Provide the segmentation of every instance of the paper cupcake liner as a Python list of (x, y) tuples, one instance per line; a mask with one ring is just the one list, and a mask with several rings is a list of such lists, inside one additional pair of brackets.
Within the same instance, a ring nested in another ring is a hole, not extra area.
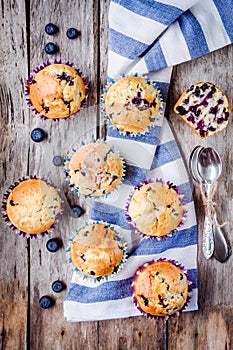
[[(90, 222), (86, 222), (85, 225), (75, 231), (72, 236), (68, 239), (68, 242), (67, 247), (65, 251), (67, 255), (67, 262), (70, 266), (71, 263), (74, 267), (73, 270), (77, 275), (77, 276), (83, 280), (85, 280), (90, 283), (98, 283), (103, 281), (107, 281), (117, 275), (124, 267), (127, 261), (128, 255), (127, 245), (126, 243), (119, 232), (110, 224), (103, 221), (96, 220), (90, 220)], [(81, 229), (88, 225), (92, 225), (93, 224), (103, 224), (107, 226), (113, 230), (120, 239), (123, 245), (123, 257), (121, 261), (119, 267), (118, 265), (117, 270), (114, 270), (111, 274), (102, 276), (96, 278), (92, 278), (83, 274), (73, 263), (71, 258), (70, 255), (71, 248), (70, 247), (75, 237)]]
[(30, 98), (30, 91), (27, 85), (28, 83), (29, 85), (33, 82), (34, 76), (35, 75), (31, 75), (27, 80), (25, 86), (25, 91), (26, 101), (29, 106), (35, 114), (39, 116), (44, 120), (54, 120), (52, 121), (66, 120), (68, 119), (79, 112), (83, 109), (87, 107), (87, 100), (89, 92), (89, 84), (87, 79), (82, 73), (79, 68), (74, 67), (74, 64), (68, 61), (64, 63), (60, 60), (55, 59), (52, 63), (48, 61), (44, 62), (42, 65), (38, 66), (33, 70), (34, 74), (36, 74), (40, 71), (44, 69), (46, 67), (52, 64), (65, 64), (75, 69), (80, 77), (81, 77), (85, 85), (85, 91), (86, 95), (85, 99), (81, 104), (81, 105), (80, 109), (76, 112), (64, 118), (49, 118), (44, 115), (43, 115), (34, 107)]
[[(191, 299), (191, 293), (193, 288), (192, 285), (193, 283), (190, 275), (185, 267), (177, 261), (172, 259), (162, 258), (160, 258), (155, 260), (151, 260), (145, 263), (138, 268), (133, 278), (133, 279), (131, 287), (131, 291), (135, 307), (140, 311), (140, 313), (148, 318), (155, 319), (166, 320), (179, 316), (181, 312), (185, 311)], [(182, 270), (186, 277), (188, 282), (188, 295), (186, 301), (183, 306), (182, 309), (170, 315), (162, 316), (158, 316), (148, 313), (147, 313), (143, 310), (141, 308), (136, 299), (134, 288), (138, 275), (148, 266), (154, 263), (154, 262), (158, 262), (161, 261), (166, 261), (170, 262), (174, 265)]]
[[(79, 146), (78, 147), (74, 147), (69, 151), (68, 151), (67, 155), (64, 160), (64, 172), (66, 180), (66, 185), (70, 187), (72, 190), (74, 194), (81, 194), (85, 197), (94, 198), (96, 199), (101, 198), (106, 198), (112, 193), (121, 185), (124, 180), (125, 177), (126, 167), (125, 161), (120, 153), (116, 148), (115, 146), (111, 145), (111, 143), (104, 141), (106, 140), (98, 139), (92, 139), (92, 140), (88, 142), (84, 141), (81, 141)], [(86, 195), (79, 192), (79, 189), (74, 185), (76, 184), (71, 183), (70, 178), (69, 171), (70, 173), (69, 164), (71, 159), (74, 153), (75, 154), (79, 148), (91, 142), (93, 143), (97, 142), (101, 142), (110, 146), (113, 151), (118, 155), (121, 160), (123, 173), (119, 183), (113, 191), (107, 193), (103, 196), (97, 196), (90, 194), (91, 195)]]
[[(44, 178), (39, 178), (35, 175), (30, 175), (32, 176), (27, 176), (20, 178), (12, 184), (4, 194), (3, 196), (2, 205), (2, 212), (3, 218), (9, 228), (15, 233), (20, 236), (33, 239), (34, 238), (38, 238), (36, 237), (41, 236), (43, 237), (53, 232), (61, 217), (63, 212), (64, 212), (64, 201), (62, 197), (60, 189), (55, 186)], [(57, 214), (54, 222), (49, 229), (41, 233), (35, 234), (31, 234), (23, 231), (19, 229), (12, 223), (8, 217), (6, 208), (7, 204), (7, 201), (8, 197), (14, 188), (20, 184), (20, 182), (22, 182), (29, 179), (36, 179), (44, 181), (47, 185), (53, 187), (58, 192), (61, 202), (61, 209), (59, 213)]]
[[(133, 230), (146, 239), (153, 239), (158, 241), (168, 239), (178, 232), (179, 230), (184, 224), (187, 217), (188, 212), (185, 199), (184, 196), (176, 185), (169, 181), (164, 181), (164, 180), (160, 178), (156, 178), (155, 180), (148, 179), (136, 186), (133, 191), (129, 196), (125, 206), (125, 213), (126, 219), (129, 223)], [(182, 219), (178, 226), (173, 230), (167, 234), (163, 236), (159, 236), (161, 237), (147, 235), (140, 231), (134, 224), (128, 212), (129, 206), (132, 198), (136, 190), (139, 190), (142, 186), (148, 184), (153, 183), (156, 182), (166, 184), (171, 188), (176, 191), (176, 192), (179, 196), (181, 204), (182, 204), (184, 210)]]
[[(148, 77), (140, 75), (137, 73), (132, 74), (128, 74), (122, 73), (118, 78), (114, 79), (110, 79), (103, 90), (103, 94), (101, 96), (101, 108), (102, 114), (108, 122), (107, 123), (108, 127), (111, 128), (119, 133), (120, 135), (125, 136), (129, 136), (133, 138), (135, 137), (144, 135), (151, 132), (161, 119), (163, 115), (163, 109), (164, 111), (162, 95), (158, 86), (156, 82), (152, 80)], [(159, 112), (155, 119), (145, 130), (146, 131), (136, 133), (132, 132), (125, 131), (123, 132), (118, 129), (111, 121), (107, 116), (106, 110), (105, 107), (105, 98), (109, 88), (118, 80), (125, 77), (131, 77), (133, 76), (137, 77), (138, 76), (144, 79), (152, 85), (154, 86), (154, 87), (158, 92), (158, 96), (160, 104), (159, 108)]]

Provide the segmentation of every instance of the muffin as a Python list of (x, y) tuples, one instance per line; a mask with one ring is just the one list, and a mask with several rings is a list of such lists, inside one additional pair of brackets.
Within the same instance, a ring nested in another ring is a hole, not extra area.
[(97, 141), (85, 144), (77, 149), (73, 149), (73, 154), (69, 157), (67, 159), (65, 170), (66, 175), (69, 177), (68, 184), (74, 187), (78, 192), (87, 196), (95, 196), (99, 197), (104, 196), (113, 191), (120, 183), (124, 174), (124, 164), (122, 159), (119, 155), (110, 145), (103, 141), (97, 140)]
[(80, 110), (86, 102), (87, 94), (87, 88), (85, 79), (81, 77), (81, 73), (71, 66), (67, 64), (57, 63), (53, 63), (36, 70), (36, 74), (27, 81), (26, 86), (29, 97), (28, 103), (33, 106), (35, 111), (39, 112), (43, 116), (50, 119), (59, 119), (66, 118)]
[(137, 76), (125, 76), (114, 82), (109, 85), (103, 98), (104, 111), (112, 126), (117, 129), (122, 133), (135, 134), (145, 133), (149, 127), (156, 125), (156, 122), (159, 118), (161, 109), (162, 109), (161, 97), (159, 92), (155, 86), (149, 79)]
[(143, 315), (155, 317), (164, 317), (172, 315), (182, 310), (187, 303), (189, 287), (189, 281), (183, 269), (174, 262), (160, 259), (162, 260), (148, 262), (141, 267), (140, 267), (136, 273), (133, 281), (132, 288), (133, 297), (135, 304)]
[(5, 220), (10, 222), (11, 227), (15, 228), (26, 235), (37, 235), (46, 233), (54, 224), (58, 215), (61, 211), (61, 199), (58, 190), (48, 184), (43, 180), (35, 178), (26, 179), (19, 182), (14, 186), (6, 196), (6, 201), (4, 206), (5, 210)]
[(118, 272), (119, 268), (124, 262), (126, 255), (125, 246), (120, 236), (108, 225), (104, 223), (94, 223), (85, 226), (78, 231), (72, 241), (70, 248), (70, 257), (73, 264), (83, 275), (92, 278), (100, 279), (105, 276)]
[(174, 112), (178, 114), (201, 139), (214, 135), (222, 130), (227, 126), (230, 112), (230, 104), (228, 98), (222, 90), (213, 84), (208, 82), (199, 82), (199, 83), (191, 85), (180, 97), (174, 107)]
[(139, 186), (134, 192), (130, 198), (126, 208), (127, 212), (127, 218), (136, 229), (145, 236), (156, 237), (162, 237), (172, 233), (182, 222), (185, 215), (184, 200), (174, 184), (169, 182), (163, 183), (161, 179), (156, 182), (146, 183)]

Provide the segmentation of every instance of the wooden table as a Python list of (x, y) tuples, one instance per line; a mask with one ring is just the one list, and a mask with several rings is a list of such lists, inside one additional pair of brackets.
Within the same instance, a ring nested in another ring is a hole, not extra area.
[[(71, 219), (66, 211), (52, 237), (60, 237), (64, 243), (64, 247), (54, 254), (48, 252), (45, 246), (48, 237), (30, 240), (15, 235), (1, 220), (0, 243), (0, 311), (1, 349), (19, 350), (24, 349), (52, 350), (67, 349), (104, 349), (108, 350), (121, 349), (170, 349), (233, 350), (233, 302), (233, 261), (232, 256), (224, 265), (213, 259), (205, 261), (199, 244), (198, 253), (199, 281), (199, 311), (184, 313), (179, 317), (165, 321), (152, 320), (142, 317), (94, 322), (68, 323), (63, 317), (63, 303), (65, 292), (55, 295), (51, 289), (51, 283), (58, 278), (69, 284), (73, 270), (66, 267), (65, 242), (74, 228), (81, 225), (88, 216), (89, 208), (86, 202), (81, 202), (86, 211), (86, 216), (79, 219)], [(76, 117), (61, 122), (44, 121), (34, 115), (25, 102), (24, 93), (25, 81), (35, 67), (48, 60), (56, 58), (72, 62), (82, 70), (90, 82), (89, 106), (99, 105), (101, 91), (106, 81), (109, 0), (89, 1), (22, 1), (3, 0), (0, 4), (1, 21), (0, 26), (0, 96), (1, 138), (0, 143), (1, 155), (0, 178), (2, 192), (21, 176), (34, 174), (48, 178), (58, 186), (64, 189), (64, 180), (62, 168), (55, 167), (52, 162), (54, 154), (64, 156), (72, 143), (84, 135), (98, 137), (104, 136), (102, 123), (95, 107), (82, 112)], [(174, 68), (166, 113), (173, 127), (182, 151), (186, 164), (191, 151), (197, 144), (212, 146), (220, 153), (223, 163), (223, 171), (215, 198), (219, 217), (223, 222), (232, 220), (233, 207), (232, 202), (233, 189), (232, 179), (233, 156), (232, 120), (226, 129), (214, 137), (202, 141), (171, 111), (181, 92), (194, 82), (203, 81), (210, 81), (221, 87), (227, 94), (232, 104), (233, 46), (231, 45), (212, 53)], [(40, 143), (34, 143), (30, 138), (30, 131), (36, 127), (41, 127), (49, 134), (46, 140)], [(39, 307), (38, 300), (44, 294), (53, 295), (57, 304), (51, 309), (43, 310)], [(195, 189), (195, 196), (200, 240), (203, 223), (203, 210), (198, 189)], [(56, 42), (61, 52), (51, 57), (44, 52), (44, 45), (49, 41)], [(50, 22), (57, 24), (60, 32), (54, 37), (49, 37), (44, 30), (45, 25)], [(66, 36), (66, 31), (70, 26), (80, 30), (80, 37), (70, 41)], [(232, 244), (231, 225), (226, 225), (225, 230), (228, 241)], [(73, 203), (75, 198), (68, 194), (69, 202)]]

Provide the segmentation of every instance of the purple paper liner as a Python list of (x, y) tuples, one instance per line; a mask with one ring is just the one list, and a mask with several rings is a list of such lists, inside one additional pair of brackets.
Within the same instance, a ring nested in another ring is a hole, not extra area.
[[(125, 213), (126, 219), (129, 223), (132, 229), (139, 234), (143, 238), (149, 239), (153, 239), (158, 241), (168, 239), (178, 232), (179, 228), (183, 226), (187, 216), (188, 211), (186, 207), (186, 202), (184, 197), (178, 187), (171, 182), (169, 181), (164, 181), (164, 180), (160, 178), (156, 178), (155, 180), (148, 179), (143, 182), (141, 182), (138, 186), (134, 187), (133, 191), (129, 196), (125, 206)], [(140, 231), (134, 224), (128, 212), (129, 206), (132, 198), (136, 190), (139, 190), (142, 186), (148, 184), (153, 183), (156, 182), (166, 184), (171, 188), (175, 190), (176, 192), (180, 197), (181, 204), (182, 204), (184, 209), (183, 218), (179, 224), (176, 229), (165, 235), (160, 237), (147, 235)]]
[[(67, 263), (69, 264), (73, 264), (74, 268), (73, 269), (79, 276), (82, 279), (92, 283), (97, 283), (103, 281), (108, 281), (110, 277), (113, 277), (119, 273), (124, 267), (128, 258), (128, 254), (127, 245), (125, 241), (119, 233), (112, 224), (103, 221), (95, 220), (97, 221), (91, 220), (90, 222), (86, 222), (85, 225), (78, 229), (76, 229), (72, 236), (68, 239), (68, 244), (66, 250), (65, 250), (67, 254)], [(75, 237), (78, 233), (81, 230), (87, 226), (94, 225), (96, 224), (103, 224), (111, 228), (120, 239), (123, 245), (123, 257), (116, 271), (114, 271), (110, 274), (109, 275), (105, 275), (95, 278), (93, 278), (83, 274), (78, 268), (74, 265), (70, 256), (71, 245)]]
[(36, 75), (39, 71), (43, 70), (46, 67), (53, 64), (63, 64), (67, 65), (75, 69), (80, 77), (82, 78), (85, 85), (85, 91), (86, 95), (85, 99), (81, 104), (81, 105), (80, 109), (76, 112), (64, 118), (49, 118), (42, 114), (38, 111), (36, 109), (33, 105), (30, 98), (30, 91), (27, 85), (28, 84), (32, 83), (34, 77), (32, 74), (27, 80), (25, 86), (25, 92), (26, 100), (27, 104), (31, 107), (33, 112), (44, 120), (52, 120), (54, 121), (65, 120), (69, 119), (72, 115), (74, 115), (79, 112), (83, 109), (87, 107), (87, 100), (89, 92), (89, 84), (87, 79), (82, 73), (79, 68), (74, 67), (74, 64), (68, 61), (64, 63), (62, 63), (61, 59), (57, 60), (55, 59), (52, 63), (48, 61), (45, 62), (41, 65), (36, 67), (33, 71)]
[[(192, 286), (193, 282), (192, 283), (191, 277), (186, 268), (180, 263), (177, 260), (164, 258), (160, 258), (155, 260), (151, 260), (145, 263), (138, 268), (134, 275), (131, 287), (131, 291), (135, 307), (140, 311), (140, 313), (148, 318), (154, 319), (165, 320), (179, 316), (179, 314), (185, 310), (191, 299)], [(135, 284), (138, 276), (146, 267), (154, 263), (154, 262), (158, 262), (160, 261), (165, 261), (170, 262), (174, 265), (182, 270), (186, 277), (188, 282), (188, 295), (186, 301), (183, 306), (182, 309), (169, 315), (163, 316), (157, 316), (152, 314), (146, 313), (148, 312), (143, 311), (137, 302), (134, 291)]]
[[(126, 166), (125, 161), (119, 151), (112, 145), (104, 140), (100, 139), (93, 139), (89, 142), (81, 141), (79, 146), (75, 147), (73, 147), (69, 152), (68, 150), (67, 155), (64, 160), (64, 173), (66, 180), (66, 185), (69, 186), (72, 190), (74, 194), (82, 193), (79, 192), (79, 188), (74, 185), (76, 184), (71, 183), (70, 178), (69, 171), (70, 173), (69, 164), (74, 153), (76, 153), (78, 149), (85, 145), (90, 143), (101, 142), (110, 146), (113, 151), (118, 155), (121, 160), (122, 166), (122, 170), (123, 172), (120, 181), (114, 190), (105, 194), (105, 195), (101, 196), (101, 198), (106, 198), (114, 191), (119, 187), (124, 180), (125, 176)], [(84, 195), (82, 196), (93, 198), (100, 198), (100, 196), (97, 196), (93, 194), (88, 195), (82, 194)]]
[[(114, 79), (110, 79), (110, 81), (108, 82), (103, 90), (103, 94), (101, 96), (101, 108), (103, 116), (108, 120), (108, 127), (118, 131), (120, 135), (134, 137), (144, 135), (152, 130), (157, 124), (160, 119), (161, 119), (163, 110), (164, 110), (163, 103), (162, 95), (158, 86), (156, 82), (152, 80), (148, 77), (140, 75), (137, 73), (132, 74), (128, 74), (122, 73), (118, 78)], [(118, 80), (125, 77), (134, 77), (132, 76), (136, 77), (138, 76), (144, 79), (155, 88), (158, 92), (158, 98), (160, 103), (158, 116), (156, 117), (154, 122), (150, 122), (152, 123), (142, 132), (137, 133), (124, 131), (124, 132), (120, 131), (111, 121), (108, 117), (106, 112), (105, 105), (105, 97), (107, 93), (110, 86), (111, 86)]]
[[(25, 176), (20, 178), (12, 184), (4, 194), (3, 196), (2, 203), (2, 212), (3, 218), (9, 228), (18, 235), (24, 237), (33, 239), (34, 238), (38, 238), (36, 237), (41, 236), (43, 237), (49, 234), (54, 230), (56, 225), (59, 221), (62, 214), (64, 210), (64, 201), (62, 198), (60, 189), (55, 186), (47, 180), (44, 178), (39, 178), (35, 175), (31, 175), (29, 176)], [(35, 234), (31, 234), (20, 230), (12, 223), (8, 217), (6, 208), (7, 204), (7, 201), (8, 197), (14, 188), (20, 184), (20, 182), (22, 182), (29, 179), (36, 179), (44, 181), (47, 185), (53, 187), (58, 193), (60, 198), (61, 204), (60, 202), (61, 207), (61, 211), (57, 214), (54, 222), (49, 229), (41, 233)]]

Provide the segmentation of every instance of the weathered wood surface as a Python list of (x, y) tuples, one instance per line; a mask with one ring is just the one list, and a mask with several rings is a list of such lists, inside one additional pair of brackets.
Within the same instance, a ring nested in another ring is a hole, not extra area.
[[(34, 174), (45, 177), (59, 187), (64, 188), (63, 171), (52, 164), (53, 155), (64, 155), (73, 143), (83, 138), (89, 138), (103, 135), (96, 106), (106, 79), (107, 57), (108, 16), (109, 0), (89, 1), (32, 1), (31, 2), (3, 0), (0, 5), (1, 20), (0, 39), (0, 105), (1, 127), (0, 142), (1, 158), (0, 171), (1, 193), (12, 183), (21, 176)], [(78, 349), (134, 349), (166, 349), (173, 350), (188, 349), (229, 350), (233, 348), (232, 304), (233, 294), (232, 288), (233, 282), (232, 277), (233, 261), (231, 257), (224, 265), (214, 260), (206, 261), (203, 257), (200, 245), (198, 258), (199, 274), (199, 311), (183, 314), (179, 317), (166, 322), (147, 319), (142, 317), (96, 322), (67, 323), (63, 315), (63, 301), (65, 293), (55, 295), (51, 289), (51, 283), (58, 278), (69, 284), (72, 270), (66, 264), (65, 248), (67, 239), (78, 225), (88, 217), (89, 208), (87, 202), (83, 202), (86, 212), (86, 218), (72, 220), (68, 215), (68, 204), (58, 227), (52, 235), (63, 240), (64, 246), (55, 254), (49, 253), (45, 247), (47, 239), (28, 240), (14, 235), (1, 220), (0, 243), (0, 349), (37, 349), (41, 350)], [(232, 220), (232, 171), (233, 161), (232, 150), (231, 119), (227, 129), (214, 137), (202, 141), (172, 112), (172, 108), (180, 94), (190, 83), (201, 81), (210, 81), (221, 87), (228, 95), (232, 104), (233, 49), (231, 45), (199, 59), (182, 64), (174, 69), (170, 90), (167, 114), (177, 136), (186, 162), (193, 147), (198, 144), (215, 147), (220, 154), (224, 165), (215, 199), (218, 204), (217, 210), (220, 221)], [(67, 121), (54, 122), (44, 121), (34, 115), (27, 105), (24, 98), (24, 82), (35, 67), (50, 58), (44, 51), (44, 45), (49, 41), (57, 43), (61, 51), (53, 58), (61, 58), (63, 62), (70, 61), (79, 67), (90, 82), (89, 106), (94, 106)], [(46, 141), (35, 145), (30, 139), (30, 131), (36, 127), (42, 127), (48, 134)], [(56, 306), (48, 310), (41, 310), (38, 304), (39, 297), (45, 294), (53, 295), (56, 300)], [(203, 210), (198, 189), (195, 189), (195, 195), (200, 235), (203, 222)], [(50, 21), (58, 25), (59, 33), (50, 38), (44, 31), (45, 25)], [(66, 38), (66, 30), (73, 26), (81, 31), (81, 36), (73, 41)], [(224, 227), (228, 240), (232, 244), (231, 225)], [(76, 199), (68, 194), (69, 201), (73, 203)]]

